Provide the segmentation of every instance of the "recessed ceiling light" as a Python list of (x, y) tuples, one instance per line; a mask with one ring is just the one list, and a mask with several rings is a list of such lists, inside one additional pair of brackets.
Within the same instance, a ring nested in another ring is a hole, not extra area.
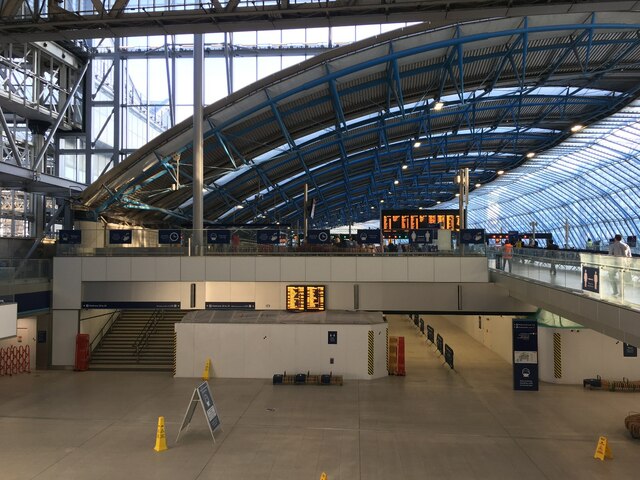
[(497, 175), (503, 175), (505, 173), (504, 170), (498, 170), (497, 173)]
[(455, 196), (455, 197), (459, 197), (460, 195), (460, 193), (456, 193)]
[(437, 201), (436, 204), (440, 204), (441, 202), (442, 201)]
[(370, 207), (371, 209), (375, 209), (375, 207), (373, 206)]
[(584, 127), (583, 125), (577, 124), (571, 127), (571, 132), (577, 132), (583, 129)]
[(439, 111), (440, 110), (444, 107), (444, 103), (439, 101), (438, 101), (434, 104), (433, 108), (435, 111)]
[(397, 180), (394, 180), (394, 185), (398, 185), (400, 183), (399, 180), (395, 179)]
[(402, 170), (405, 170), (409, 167), (405, 164), (402, 165)]
[(243, 209), (244, 208), (243, 205), (238, 205), (237, 208), (239, 209)]
[(382, 199), (381, 198), (380, 203), (384, 203), (384, 199)]
[(413, 145), (414, 148), (417, 148), (421, 146), (421, 142), (419, 141), (415, 141)]
[(535, 157), (535, 152), (530, 152), (526, 154), (526, 157), (530, 159), (531, 158)]

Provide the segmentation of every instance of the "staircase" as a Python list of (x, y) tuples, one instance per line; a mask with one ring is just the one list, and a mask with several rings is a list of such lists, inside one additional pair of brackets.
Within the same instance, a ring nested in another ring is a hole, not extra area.
[[(181, 321), (186, 312), (178, 310), (124, 310), (96, 348), (91, 353), (90, 370), (133, 370), (172, 371), (174, 359), (174, 323)], [(140, 348), (138, 354), (134, 345), (148, 325), (155, 312), (157, 322), (155, 327), (148, 331), (148, 339), (145, 345)]]

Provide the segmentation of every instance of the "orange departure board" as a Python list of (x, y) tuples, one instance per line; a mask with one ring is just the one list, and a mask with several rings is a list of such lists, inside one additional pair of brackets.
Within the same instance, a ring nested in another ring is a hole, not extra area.
[(405, 233), (413, 230), (433, 228), (442, 228), (452, 230), (459, 230), (460, 226), (459, 211), (454, 210), (382, 210), (381, 221), (382, 229), (384, 234), (397, 233)]
[(286, 299), (287, 311), (303, 312), (304, 311), (325, 311), (325, 286), (309, 285), (288, 285), (286, 288)]

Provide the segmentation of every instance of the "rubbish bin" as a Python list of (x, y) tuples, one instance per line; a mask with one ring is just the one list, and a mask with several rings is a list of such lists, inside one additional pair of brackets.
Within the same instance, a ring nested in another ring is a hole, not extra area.
[(89, 334), (77, 334), (76, 338), (76, 342), (75, 361), (74, 370), (79, 371), (84, 371), (88, 370), (88, 366), (90, 354), (90, 349)]

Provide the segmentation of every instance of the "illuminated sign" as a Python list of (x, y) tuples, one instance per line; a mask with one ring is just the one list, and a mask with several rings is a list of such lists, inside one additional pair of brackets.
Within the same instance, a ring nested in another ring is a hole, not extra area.
[(381, 219), (382, 229), (384, 234), (403, 232), (407, 232), (413, 230), (420, 230), (432, 228), (440, 228), (452, 230), (459, 230), (460, 227), (459, 210), (383, 210)]
[(325, 286), (307, 285), (288, 285), (286, 288), (286, 307), (287, 311), (292, 311), (301, 312), (305, 311), (309, 312), (314, 311), (325, 311)]

